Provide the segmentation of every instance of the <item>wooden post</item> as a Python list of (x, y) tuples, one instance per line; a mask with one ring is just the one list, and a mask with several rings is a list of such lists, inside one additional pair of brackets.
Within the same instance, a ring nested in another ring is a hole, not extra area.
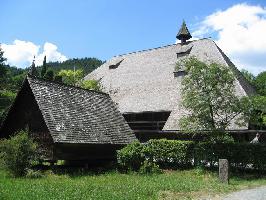
[(229, 182), (229, 164), (227, 159), (219, 159), (219, 178), (222, 183), (224, 183), (228, 184)]

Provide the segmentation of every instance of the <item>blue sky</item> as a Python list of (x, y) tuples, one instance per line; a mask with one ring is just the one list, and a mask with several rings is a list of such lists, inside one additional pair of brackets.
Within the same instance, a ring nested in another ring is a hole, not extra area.
[[(214, 1), (210, 0), (194, 1), (188, 0), (184, 1), (170, 0), (138, 0), (86, 0), (55, 0), (0, 0), (1, 5), (0, 20), (1, 27), (0, 36), (0, 40), (8, 58), (10, 64), (14, 64), (20, 67), (24, 67), (28, 65), (34, 53), (40, 61), (44, 54), (48, 53), (51, 60), (64, 60), (67, 58), (96, 57), (103, 60), (108, 59), (115, 55), (133, 51), (151, 48), (174, 43), (176, 34), (184, 18), (190, 30), (196, 38), (212, 36), (211, 37), (219, 43), (221, 28), (217, 27), (214, 23), (208, 22), (207, 17), (213, 15), (219, 11), (224, 12), (237, 5), (244, 5), (247, 7), (259, 7), (263, 11), (252, 12), (250, 16), (259, 16), (262, 20), (266, 19), (266, 12), (264, 13), (266, 1), (234, 1), (230, 0)], [(240, 58), (234, 58), (236, 53), (226, 50), (236, 61), (242, 65), (249, 64), (247, 68), (256, 73), (266, 68), (266, 63), (264, 60), (254, 64), (263, 69), (252, 69), (250, 58), (243, 62)], [(266, 50), (266, 46), (264, 51), (255, 52), (257, 58), (261, 54), (265, 56)], [(20, 52), (27, 48), (29, 52)], [(215, 23), (220, 23), (218, 19)], [(265, 67), (260, 67), (263, 63)], [(222, 30), (226, 29), (225, 25)]]

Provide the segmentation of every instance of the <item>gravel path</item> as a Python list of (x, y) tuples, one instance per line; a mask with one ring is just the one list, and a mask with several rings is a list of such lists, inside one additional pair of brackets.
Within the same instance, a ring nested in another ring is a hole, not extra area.
[(223, 200), (266, 200), (266, 186), (261, 186), (263, 187), (259, 187), (252, 189), (247, 189), (236, 192), (234, 192), (224, 197)]

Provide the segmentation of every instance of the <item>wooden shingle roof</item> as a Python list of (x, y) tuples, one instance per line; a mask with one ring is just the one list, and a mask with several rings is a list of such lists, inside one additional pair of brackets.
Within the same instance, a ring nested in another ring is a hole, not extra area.
[(136, 139), (132, 131), (129, 127), (121, 114), (116, 107), (115, 103), (111, 99), (108, 94), (65, 85), (49, 81), (42, 80), (28, 75), (26, 79), (31, 89), (47, 126), (55, 143), (70, 143), (103, 144), (128, 144)]
[[(120, 112), (124, 113), (133, 112), (135, 113), (149, 111), (151, 112), (166, 111), (172, 112), (171, 113), (163, 129), (164, 130), (180, 130), (178, 121), (182, 116), (186, 115), (186, 111), (181, 104), (181, 84), (182, 76), (177, 77), (174, 75), (176, 63), (181, 60), (193, 56), (204, 62), (208, 63), (215, 62), (229, 67), (236, 74), (235, 89), (236, 95), (241, 97), (254, 94), (255, 90), (241, 74), (233, 64), (218, 47), (213, 40), (207, 38), (193, 41), (189, 41), (184, 44), (179, 43), (152, 49), (130, 53), (113, 57), (101, 66), (86, 76), (85, 79), (92, 79), (99, 80), (104, 89), (118, 105)], [(235, 123), (232, 123), (229, 130), (246, 129), (248, 126), (239, 126)], [(113, 69), (109, 69), (110, 65), (117, 63), (123, 60), (117, 68)]]

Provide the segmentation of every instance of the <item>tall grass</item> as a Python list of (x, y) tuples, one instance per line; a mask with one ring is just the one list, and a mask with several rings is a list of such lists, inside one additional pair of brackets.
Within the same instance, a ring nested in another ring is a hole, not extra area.
[(169, 198), (182, 199), (190, 198), (199, 192), (202, 194), (210, 194), (225, 193), (248, 186), (266, 184), (266, 179), (254, 179), (232, 178), (229, 185), (219, 183), (216, 173), (197, 170), (175, 171), (164, 172), (163, 174), (149, 175), (141, 175), (136, 173), (126, 174), (122, 174), (114, 171), (100, 174), (88, 174), (74, 175), (65, 173), (61, 174), (46, 173), (44, 178), (31, 179), (27, 178), (10, 178), (5, 171), (1, 170), (0, 173), (0, 199), (9, 199), (32, 200), (53, 199), (110, 199), (165, 199)]

